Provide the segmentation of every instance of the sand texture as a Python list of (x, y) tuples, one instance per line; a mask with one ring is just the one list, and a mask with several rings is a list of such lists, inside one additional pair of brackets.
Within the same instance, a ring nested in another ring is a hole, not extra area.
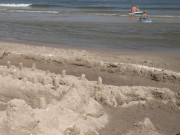
[(0, 42), (0, 134), (5, 135), (111, 135), (177, 135), (180, 131), (180, 69), (179, 54), (167, 52), (161, 53), (152, 53), (124, 51), (120, 52), (115, 51), (91, 50), (87, 50), (68, 48), (53, 48), (41, 46), (25, 45), (16, 43)]

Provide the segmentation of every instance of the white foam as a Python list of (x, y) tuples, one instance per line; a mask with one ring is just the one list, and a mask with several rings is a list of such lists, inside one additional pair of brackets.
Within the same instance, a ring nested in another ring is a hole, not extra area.
[(108, 14), (102, 13), (95, 13), (95, 15), (106, 16), (116, 16), (118, 14), (110, 14), (106, 13)]
[(28, 7), (32, 4), (0, 4), (1, 7)]
[(60, 12), (56, 11), (35, 11), (21, 10), (0, 10), (0, 11), (4, 11), (12, 13), (11, 12), (15, 13), (13, 12), (20, 13), (41, 13), (54, 14), (58, 14)]
[(152, 18), (180, 18), (180, 16), (176, 16), (164, 15), (151, 15)]

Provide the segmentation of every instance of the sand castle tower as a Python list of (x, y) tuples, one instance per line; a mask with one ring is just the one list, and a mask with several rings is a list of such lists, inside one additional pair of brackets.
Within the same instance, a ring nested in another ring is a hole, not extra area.
[(36, 68), (36, 64), (34, 63), (32, 63), (32, 68), (31, 68), (33, 72)]
[(66, 75), (66, 70), (62, 70), (62, 77), (63, 79)]
[(11, 66), (11, 62), (9, 61), (7, 61), (7, 68), (9, 69)]
[(19, 70), (22, 70), (23, 68), (23, 63), (19, 63)]
[(59, 80), (57, 76), (56, 75), (53, 79), (53, 84), (55, 89), (57, 89), (59, 86)]
[(80, 80), (85, 80), (85, 74), (82, 74), (80, 78)]
[(46, 109), (46, 105), (47, 107), (46, 102), (46, 101), (44, 97), (41, 97), (40, 100), (40, 109)]
[(103, 78), (99, 77), (98, 78), (97, 84), (100, 85), (102, 84), (102, 79)]

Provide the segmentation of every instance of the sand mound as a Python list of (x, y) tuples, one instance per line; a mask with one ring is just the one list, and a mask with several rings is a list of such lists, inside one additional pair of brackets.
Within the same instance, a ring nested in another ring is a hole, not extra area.
[[(16, 134), (17, 135), (36, 134), (41, 135), (49, 135), (53, 133), (54, 135), (67, 134), (82, 134), (82, 135), (90, 133), (93, 134), (98, 134), (96, 130), (104, 127), (104, 126), (108, 121), (108, 116), (104, 111), (103, 107), (88, 94), (85, 88), (81, 86), (81, 81), (78, 77), (57, 75), (49, 73), (35, 69), (24, 68), (20, 70), (18, 67), (12, 66), (6, 68), (1, 66), (0, 69), (1, 76), (0, 77), (0, 100), (4, 106), (4, 110), (2, 110), (0, 118), (0, 125), (3, 125), (0, 132), (6, 135)], [(48, 80), (45, 84), (42, 78), (46, 78)], [(23, 74), (22, 78), (20, 74)], [(63, 82), (63, 85), (60, 84)], [(36, 78), (35, 80), (32, 78)]]
[(129, 133), (123, 134), (126, 135), (163, 135), (159, 133), (158, 133), (155, 128), (151, 122), (149, 118), (145, 118), (144, 120), (140, 122), (135, 124), (133, 129), (128, 132)]
[(159, 104), (169, 105), (173, 108), (179, 108), (179, 95), (166, 88), (156, 88), (152, 87), (136, 86), (131, 87), (127, 86), (118, 87), (112, 86), (103, 86), (105, 87), (101, 87), (101, 90), (96, 92), (96, 99), (100, 102), (107, 105), (117, 107), (115, 106), (128, 107), (135, 105), (141, 104), (145, 106), (146, 106), (154, 104), (161, 105)]
[(158, 68), (146, 66), (138, 64), (125, 63), (119, 62), (111, 62), (101, 58), (96, 55), (92, 53), (90, 53), (84, 50), (80, 50), (80, 51), (74, 49), (68, 50), (56, 48), (52, 48), (33, 46), (34, 47), (19, 45), (19, 43), (17, 48), (17, 46), (15, 47), (10, 45), (6, 45), (5, 49), (0, 51), (0, 57), (2, 60), (4, 56), (19, 57), (29, 60), (29, 59), (40, 62), (45, 63), (53, 63), (51, 62), (58, 63), (72, 65), (81, 66), (89, 68), (94, 68), (99, 70), (100, 71), (104, 71), (112, 73), (117, 73), (124, 74), (132, 76), (139, 76), (143, 77), (160, 82), (172, 82), (170, 83), (180, 82), (180, 73), (171, 71), (170, 70), (166, 70), (162, 68)]
[(16, 134), (14, 135), (22, 134), (27, 135), (34, 132), (34, 128), (37, 124), (38, 123), (35, 119), (34, 117), (34, 113), (31, 107), (29, 105), (28, 106), (24, 100), (17, 99), (13, 99), (7, 103), (7, 108), (4, 112), (0, 113), (2, 114), (0, 117), (0, 126), (1, 124), (0, 133), (2, 133), (4, 135), (11, 135)]

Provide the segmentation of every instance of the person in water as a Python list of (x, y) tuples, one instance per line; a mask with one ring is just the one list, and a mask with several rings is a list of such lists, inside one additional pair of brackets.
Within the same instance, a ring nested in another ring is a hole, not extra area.
[(136, 6), (132, 5), (131, 13), (132, 11), (132, 13), (136, 12)]
[(147, 13), (145, 12), (147, 11), (144, 11), (142, 16), (141, 19), (147, 19), (148, 17)]
[(136, 12), (139, 12), (140, 11), (139, 7), (136, 7)]
[(136, 12), (136, 8), (133, 4), (131, 10), (129, 10), (129, 13), (133, 13)]

